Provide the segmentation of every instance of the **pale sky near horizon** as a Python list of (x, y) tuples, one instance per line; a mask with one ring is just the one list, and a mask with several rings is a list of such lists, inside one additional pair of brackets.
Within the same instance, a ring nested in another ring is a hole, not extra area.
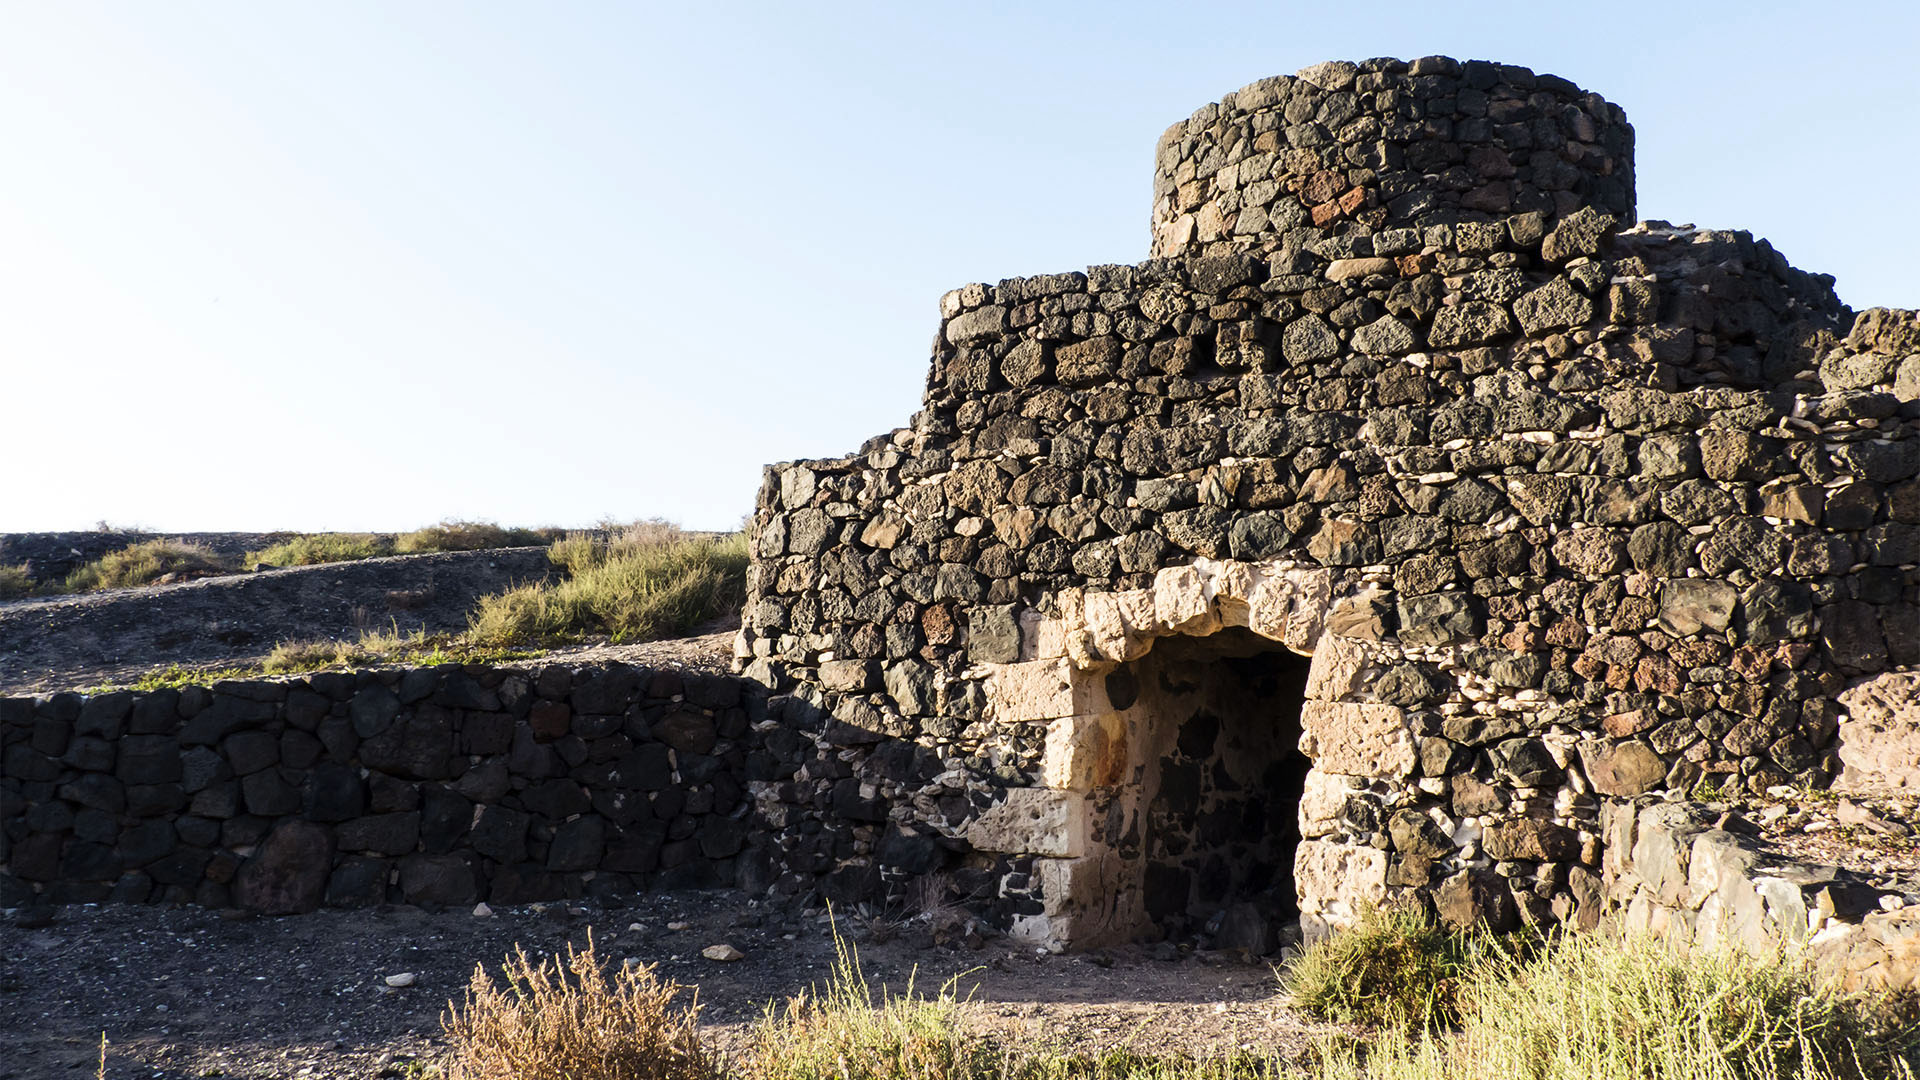
[(162, 530), (405, 529), (450, 516), (559, 526), (659, 516), (700, 528), (731, 528), (751, 507), (763, 462), (837, 454), (906, 422), (918, 405), (940, 293), (959, 284), (1145, 258), (1152, 144), (1166, 126), (1241, 84), (1331, 58), (1441, 54), (1514, 63), (1565, 76), (1625, 107), (1636, 129), (1640, 216), (1754, 231), (1803, 269), (1833, 274), (1851, 306), (1920, 306), (1920, 5), (1739, 3), (731, 4), (411, 2), (5, 2), (0, 13), (0, 438), (0, 531), (89, 528), (97, 521)]

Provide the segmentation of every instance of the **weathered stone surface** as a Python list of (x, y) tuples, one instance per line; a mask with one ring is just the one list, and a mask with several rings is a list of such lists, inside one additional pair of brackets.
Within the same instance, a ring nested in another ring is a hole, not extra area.
[(1308, 701), (1301, 707), (1302, 750), (1315, 760), (1316, 768), (1332, 773), (1389, 779), (1410, 776), (1418, 760), (1417, 750), (1405, 710), (1390, 705)]
[(233, 879), (233, 899), (239, 906), (270, 915), (300, 914), (314, 910), (321, 904), (330, 875), (334, 846), (333, 834), (321, 825), (289, 820), (273, 830)]
[(1088, 841), (1089, 811), (1085, 796), (1072, 792), (1038, 788), (1014, 788), (1007, 790), (1005, 799), (973, 820), (966, 832), (967, 842), (977, 850), (1039, 855), (1060, 858), (1077, 857), (1085, 853)]
[(1651, 749), (1637, 742), (1610, 744), (1601, 740), (1587, 740), (1580, 744), (1579, 751), (1588, 779), (1601, 795), (1630, 797), (1654, 790), (1664, 783), (1669, 767), (1665, 760)]

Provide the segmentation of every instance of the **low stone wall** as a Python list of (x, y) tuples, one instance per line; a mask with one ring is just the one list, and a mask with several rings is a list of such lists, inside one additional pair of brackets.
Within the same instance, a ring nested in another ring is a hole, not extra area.
[[(1804, 946), (1850, 990), (1920, 990), (1920, 898), (1884, 889), (1844, 870), (1780, 856), (1749, 835), (1721, 827), (1714, 814), (1697, 803), (1610, 799), (1603, 807), (1605, 905), (1626, 933), (1652, 933), (1683, 944), (1731, 944), (1757, 952)], [(1601, 907), (1583, 910), (1585, 926), (1599, 922)]]
[(669, 887), (768, 884), (770, 859), (758, 834), (749, 787), (792, 775), (801, 741), (771, 739), (766, 693), (743, 679), (614, 664), (591, 667), (460, 667), (317, 674), (298, 679), (221, 682), (209, 688), (1, 699), (0, 902), (192, 902), (284, 913), (330, 904), (518, 902)]

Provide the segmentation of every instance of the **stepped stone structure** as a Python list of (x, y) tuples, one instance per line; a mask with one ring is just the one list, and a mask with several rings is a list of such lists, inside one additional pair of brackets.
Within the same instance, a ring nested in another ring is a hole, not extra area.
[(759, 494), (736, 676), (558, 663), (335, 673), (170, 690), (0, 698), (0, 902), (185, 901), (286, 912), (327, 904), (507, 902), (719, 885), (847, 904), (965, 904), (1015, 935), (1057, 949), (1167, 937), (1268, 953), (1293, 919), (1318, 936), (1372, 903), (1419, 902), (1453, 925), (1615, 921), (1691, 940), (1806, 941), (1859, 985), (1920, 986), (1920, 882), (1915, 861), (1854, 869), (1785, 858), (1717, 797), (1835, 788), (1832, 822), (1775, 804), (1768, 825), (1866, 827), (1911, 844), (1920, 771), (1920, 311), (1849, 311), (1830, 287), (1747, 234), (1635, 221), (1631, 130), (1619, 108), (1562, 80), (1509, 66), (1428, 58), (1325, 64), (1247, 87), (1168, 129), (1156, 149), (1151, 260), (967, 286), (945, 295), (921, 412), (850, 456), (770, 467)]
[[(1896, 785), (1916, 778), (1911, 702), (1857, 687), (1920, 663), (1920, 313), (1848, 310), (1825, 277), (1800, 271), (1751, 234), (1634, 220), (1633, 132), (1620, 108), (1561, 79), (1516, 67), (1436, 58), (1324, 64), (1246, 87), (1169, 128), (1157, 145), (1150, 261), (969, 285), (945, 295), (921, 412), (850, 456), (770, 467), (760, 495), (739, 664), (815, 747), (791, 779), (753, 785), (785, 887), (867, 897), (934, 875), (1030, 939), (1067, 947), (1211, 929), (1256, 946), (1296, 913), (1309, 936), (1344, 923), (1362, 904), (1414, 898), (1452, 922), (1591, 921), (1638, 889), (1627, 850), (1607, 863), (1610, 832), (1630, 845), (1638, 806), (1695, 791), (1826, 785), (1844, 768)], [(1849, 749), (1837, 736), (1849, 727), (1891, 743)], [(1876, 702), (1877, 719), (1853, 721), (1847, 694)]]

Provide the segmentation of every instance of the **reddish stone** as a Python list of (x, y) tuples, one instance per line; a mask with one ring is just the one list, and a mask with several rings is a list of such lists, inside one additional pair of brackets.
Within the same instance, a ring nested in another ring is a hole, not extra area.
[(928, 644), (945, 645), (956, 643), (958, 636), (958, 628), (951, 609), (946, 605), (934, 605), (927, 608), (922, 614), (920, 619), (922, 631)]
[(1749, 682), (1762, 682), (1766, 677), (1771, 665), (1772, 658), (1771, 651), (1758, 646), (1746, 645), (1734, 650), (1727, 665)]
[(1634, 680), (1636, 687), (1642, 691), (1656, 691), (1663, 694), (1671, 695), (1679, 693), (1683, 685), (1681, 674), (1665, 656), (1656, 654), (1641, 658), (1634, 670)]
[(1582, 648), (1586, 645), (1588, 636), (1584, 627), (1573, 619), (1562, 619), (1546, 629), (1544, 640), (1548, 644), (1577, 649)]
[(543, 741), (549, 741), (565, 736), (570, 730), (571, 709), (563, 702), (543, 701), (534, 705), (530, 712), (530, 724), (535, 737)]
[(1660, 719), (1657, 713), (1651, 709), (1637, 709), (1608, 716), (1602, 720), (1602, 727), (1608, 735), (1618, 738), (1624, 738), (1650, 729), (1658, 724)]

